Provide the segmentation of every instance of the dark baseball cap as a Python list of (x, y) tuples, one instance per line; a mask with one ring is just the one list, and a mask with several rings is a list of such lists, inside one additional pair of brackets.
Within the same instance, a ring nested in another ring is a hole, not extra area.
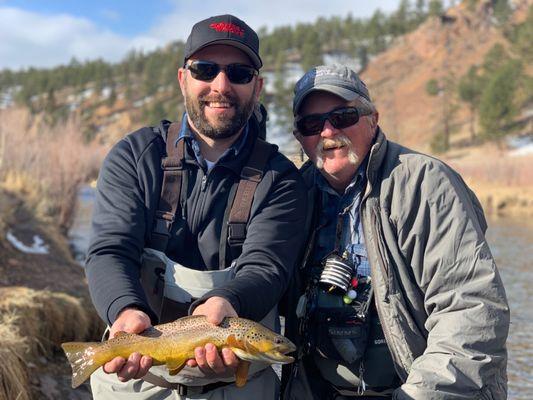
[(262, 61), (259, 55), (259, 39), (255, 31), (248, 26), (245, 22), (234, 16), (227, 14), (208, 18), (199, 22), (194, 25), (185, 45), (184, 63), (196, 52), (210, 45), (217, 44), (223, 44), (235, 47), (239, 49), (248, 55), (256, 69), (262, 68)]
[(325, 91), (336, 95), (347, 101), (352, 101), (360, 97), (366, 99), (369, 103), (371, 100), (368, 89), (364, 83), (355, 72), (346, 66), (338, 65), (327, 66), (323, 65), (314, 67), (305, 74), (296, 84), (294, 89), (293, 112), (295, 116), (298, 112), (299, 108), (307, 95), (314, 91)]

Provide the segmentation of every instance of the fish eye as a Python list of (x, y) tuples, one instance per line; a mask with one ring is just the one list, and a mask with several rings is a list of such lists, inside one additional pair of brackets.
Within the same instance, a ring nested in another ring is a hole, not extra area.
[(276, 337), (274, 341), (276, 345), (277, 344), (282, 344), (283, 342), (282, 338), (280, 337)]

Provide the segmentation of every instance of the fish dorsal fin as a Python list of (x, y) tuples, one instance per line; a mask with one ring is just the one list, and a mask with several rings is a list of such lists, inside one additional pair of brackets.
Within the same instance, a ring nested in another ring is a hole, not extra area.
[(249, 361), (241, 360), (240, 360), (235, 373), (236, 383), (235, 383), (237, 387), (242, 387), (246, 384), (248, 375), (249, 368), (251, 363)]
[(146, 337), (155, 338), (159, 337), (163, 335), (163, 332), (153, 327), (151, 327), (142, 332), (141, 336)]
[(115, 333), (114, 338), (116, 338), (127, 335), (131, 335), (131, 334), (124, 331), (119, 331)]

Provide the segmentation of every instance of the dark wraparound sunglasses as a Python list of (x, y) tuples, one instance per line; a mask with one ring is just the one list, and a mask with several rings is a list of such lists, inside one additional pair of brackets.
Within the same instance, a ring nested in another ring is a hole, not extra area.
[(324, 124), (327, 119), (335, 129), (342, 129), (351, 126), (357, 123), (360, 117), (372, 114), (372, 110), (366, 107), (362, 108), (352, 107), (341, 107), (326, 113), (320, 114), (312, 114), (297, 118), (295, 121), (295, 125), (299, 133), (303, 136), (312, 136), (320, 134), (323, 130)]
[(185, 64), (184, 68), (189, 70), (193, 78), (199, 80), (209, 82), (216, 78), (220, 71), (224, 70), (229, 81), (234, 84), (245, 84), (250, 83), (254, 76), (258, 75), (258, 70), (248, 65), (236, 63), (225, 65), (220, 65), (216, 63), (208, 61), (194, 61), (189, 64)]

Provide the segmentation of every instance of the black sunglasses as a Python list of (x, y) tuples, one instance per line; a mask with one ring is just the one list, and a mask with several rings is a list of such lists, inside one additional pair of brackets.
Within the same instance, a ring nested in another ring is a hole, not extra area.
[(209, 82), (216, 78), (220, 71), (224, 70), (230, 82), (234, 84), (245, 84), (250, 83), (254, 76), (258, 75), (258, 70), (248, 65), (236, 63), (225, 65), (220, 65), (216, 63), (208, 61), (194, 61), (189, 64), (185, 64), (184, 68), (189, 70), (193, 78), (199, 80)]
[(360, 117), (372, 114), (372, 110), (368, 108), (346, 107), (341, 107), (326, 113), (320, 114), (312, 114), (297, 118), (295, 121), (295, 125), (299, 133), (303, 136), (312, 136), (320, 134), (323, 130), (324, 124), (327, 119), (335, 129), (342, 129), (351, 126), (357, 123)]

